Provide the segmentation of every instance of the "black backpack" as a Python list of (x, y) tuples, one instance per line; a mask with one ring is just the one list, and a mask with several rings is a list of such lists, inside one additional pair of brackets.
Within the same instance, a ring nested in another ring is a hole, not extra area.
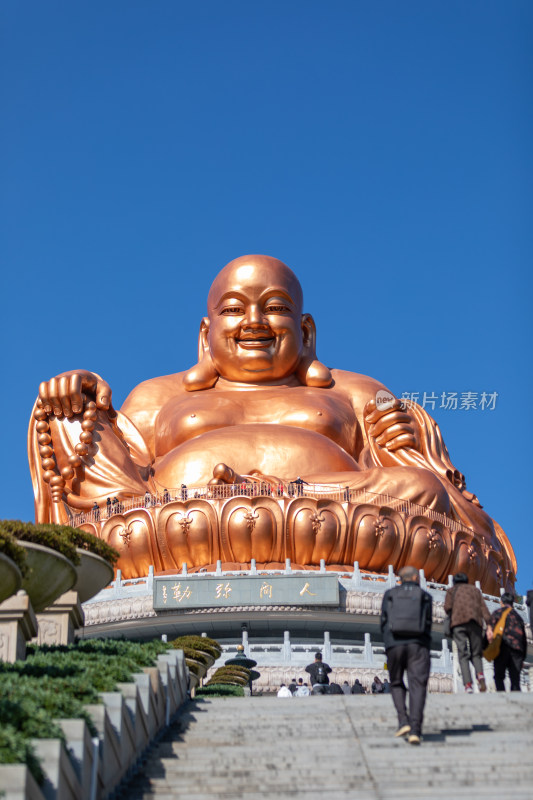
[(425, 633), (426, 627), (426, 613), (423, 590), (417, 584), (413, 583), (390, 590), (390, 594), (387, 612), (388, 627), (395, 636), (418, 636)]
[(326, 669), (322, 663), (318, 663), (316, 669), (316, 683), (321, 684), (327, 684), (328, 681)]

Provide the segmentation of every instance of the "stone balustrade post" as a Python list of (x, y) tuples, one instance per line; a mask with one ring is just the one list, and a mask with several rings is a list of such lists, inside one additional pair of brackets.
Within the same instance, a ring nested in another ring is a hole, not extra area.
[(251, 574), (257, 574), (256, 559), (252, 558), (251, 561), (250, 570)]
[(187, 575), (188, 573), (188, 569), (187, 562), (183, 562), (182, 565), (182, 569), (181, 574), (183, 575)]
[(222, 562), (221, 560), (217, 560), (215, 574), (218, 576), (222, 575)]
[(324, 660), (329, 663), (332, 657), (332, 650), (330, 636), (330, 632), (325, 630), (324, 635), (324, 649), (323, 647)]
[(427, 587), (427, 580), (425, 576), (424, 571), (423, 569), (419, 569), (419, 584), (420, 586), (424, 591)]
[(352, 579), (352, 581), (354, 588), (358, 588), (360, 586), (361, 580), (361, 575), (360, 571), (359, 564), (356, 560), (354, 563), (354, 569)]
[(292, 572), (291, 564), (291, 560), (290, 558), (286, 558), (285, 561), (285, 573), (289, 574), (290, 573)]
[(447, 638), (443, 638), (442, 643), (441, 664), (444, 668), (448, 668), (452, 666), (452, 662), (451, 654)]
[(24, 660), (26, 655), (26, 643), (37, 634), (38, 624), (29, 598), (25, 590), (20, 590), (0, 604), (0, 661), (12, 663), (18, 660)]
[(388, 573), (387, 584), (388, 588), (394, 588), (396, 585), (396, 578), (393, 565), (388, 565)]
[(247, 629), (243, 627), (241, 631), (242, 637), (241, 642), (244, 648), (244, 652), (247, 657), (249, 657), (249, 644), (248, 631)]
[(150, 565), (148, 570), (147, 583), (147, 588), (148, 592), (152, 594), (153, 592), (154, 569), (154, 565)]
[(288, 631), (284, 631), (283, 654), (282, 652), (283, 662), (289, 664), (291, 661), (291, 655), (292, 655), (291, 651), (290, 632)]
[(326, 573), (326, 568), (325, 559), (320, 559), (320, 573)]
[(370, 633), (364, 633), (364, 660), (372, 665), (374, 659), (373, 658), (373, 649), (371, 641), (371, 637)]

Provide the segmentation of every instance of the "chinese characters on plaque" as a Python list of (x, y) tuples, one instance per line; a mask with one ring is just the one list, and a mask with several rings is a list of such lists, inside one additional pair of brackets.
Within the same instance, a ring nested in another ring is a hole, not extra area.
[(339, 588), (337, 576), (316, 574), (302, 575), (240, 576), (208, 577), (194, 574), (172, 578), (166, 577), (155, 577), (154, 582), (154, 610), (163, 610), (181, 608), (256, 605), (339, 605)]

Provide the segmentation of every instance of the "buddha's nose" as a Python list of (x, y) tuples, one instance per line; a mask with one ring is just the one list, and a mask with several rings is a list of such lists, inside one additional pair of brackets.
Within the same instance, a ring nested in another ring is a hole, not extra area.
[(243, 321), (243, 327), (251, 327), (255, 328), (259, 327), (263, 328), (267, 328), (269, 324), (259, 305), (251, 304), (245, 318)]

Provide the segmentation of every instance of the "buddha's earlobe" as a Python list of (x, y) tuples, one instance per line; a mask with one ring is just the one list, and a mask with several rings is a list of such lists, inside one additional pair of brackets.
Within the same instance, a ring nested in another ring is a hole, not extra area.
[(211, 357), (207, 336), (209, 328), (209, 319), (204, 316), (200, 328), (198, 344), (198, 363), (187, 371), (183, 377), (183, 385), (187, 392), (199, 391), (211, 388), (216, 382), (219, 376)]
[(296, 374), (301, 383), (307, 386), (312, 387), (324, 388), (330, 386), (333, 380), (330, 370), (316, 358), (316, 327), (313, 318), (310, 314), (303, 314), (302, 319), (303, 347), (303, 353), (297, 368)]

